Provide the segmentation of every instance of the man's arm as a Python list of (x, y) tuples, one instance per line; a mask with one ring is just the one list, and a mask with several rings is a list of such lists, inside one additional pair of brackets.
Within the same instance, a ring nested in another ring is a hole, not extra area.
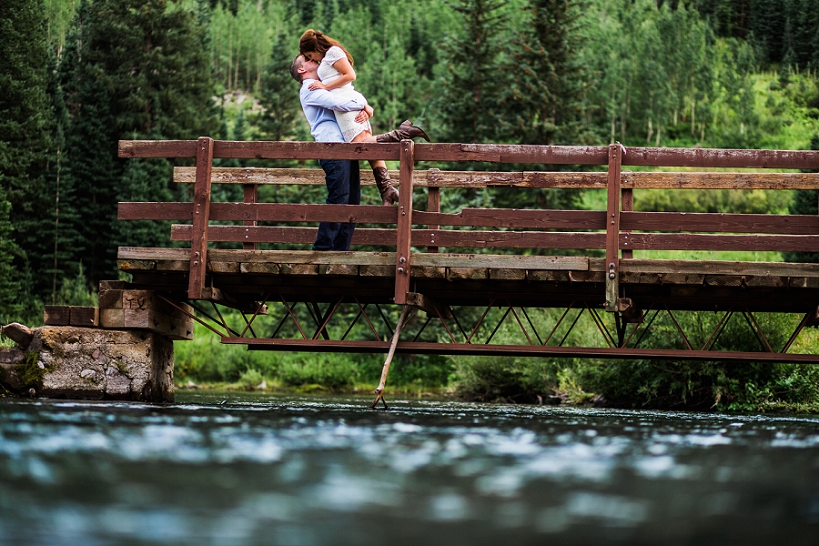
[[(356, 92), (352, 99), (348, 93), (332, 93), (326, 90), (318, 89), (310, 91), (306, 86), (301, 88), (302, 99), (302, 103), (307, 106), (311, 106), (340, 111), (356, 111), (364, 109), (368, 104), (365, 98), (361, 94)], [(304, 80), (306, 82), (312, 80)]]

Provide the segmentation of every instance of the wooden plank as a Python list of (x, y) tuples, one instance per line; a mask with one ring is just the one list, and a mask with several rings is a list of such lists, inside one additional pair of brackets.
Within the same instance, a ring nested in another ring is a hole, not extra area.
[(90, 327), (95, 327), (99, 326), (99, 310), (97, 307), (83, 306), (70, 306), (70, 318), (69, 323), (71, 326)]
[(649, 166), (712, 167), (737, 168), (800, 169), (819, 170), (819, 151), (766, 150), (685, 148), (636, 148), (628, 147), (623, 161), (623, 165)]
[(133, 271), (152, 271), (156, 270), (157, 261), (149, 260), (118, 260), (117, 263), (118, 269), (126, 272)]
[(395, 224), (397, 220), (396, 208), (371, 205), (344, 205), (308, 204), (257, 203), (253, 204), (235, 203), (212, 203), (211, 220), (224, 221), (248, 221), (309, 222), (342, 222), (365, 223), (380, 223)]
[(280, 267), (278, 263), (258, 262), (246, 262), (239, 264), (239, 271), (244, 274), (271, 274), (276, 275), (280, 274)]
[(447, 271), (445, 267), (440, 267), (418, 266), (417, 263), (412, 266), (411, 274), (412, 278), (437, 279), (446, 279), (447, 275)]
[(568, 164), (583, 164), (602, 165), (606, 164), (607, 148), (599, 146), (556, 146), (520, 145), (437, 143), (433, 144), (425, 143), (418, 143), (415, 155), (417, 161), (476, 161), (506, 163)]
[[(208, 235), (210, 241), (233, 242), (311, 244), (315, 241), (317, 228), (313, 227), (271, 226), (246, 227), (240, 226), (220, 226), (210, 225)], [(357, 228), (353, 235), (352, 244), (359, 245), (382, 246), (396, 246), (396, 230), (392, 229), (362, 228)], [(171, 241), (186, 241), (190, 240), (193, 228), (189, 225), (173, 224), (171, 228)]]
[(561, 282), (569, 282), (569, 272), (561, 270), (527, 270), (527, 279), (531, 281)]
[(221, 158), (252, 159), (309, 159), (368, 160), (372, 159), (399, 160), (399, 143), (339, 143), (303, 142), (245, 141), (215, 141), (214, 152), (214, 157)]
[(513, 255), (465, 254), (427, 254), (419, 253), (414, 255), (414, 264), (420, 266), (458, 268), (495, 268), (518, 269), (559, 270), (589, 270), (589, 258), (582, 256), (535, 256)]
[(224, 249), (212, 249), (209, 254), (211, 261), (231, 261), (245, 263), (283, 263), (296, 264), (301, 263), (314, 264), (382, 265), (389, 266), (395, 263), (395, 252), (389, 252), (322, 251), (300, 250), (265, 250), (251, 251)]
[[(322, 221), (395, 224), (397, 220), (397, 213), (395, 207), (388, 207), (369, 205), (288, 204), (276, 203), (211, 203), (210, 208), (210, 219), (216, 221), (268, 221), (291, 222), (318, 222)], [(189, 220), (193, 218), (194, 204), (181, 202), (165, 203), (154, 203), (120, 202), (118, 208), (118, 220)]]
[(424, 225), (441, 225), (452, 226), (556, 229), (605, 229), (605, 212), (601, 211), (572, 210), (486, 209), (466, 208), (456, 214), (431, 213), (424, 211), (415, 211), (413, 217), (415, 223)]
[[(244, 203), (256, 203), (258, 199), (258, 186), (254, 184), (243, 184), (243, 195)], [(255, 250), (257, 247), (256, 243), (245, 240), (243, 243), (243, 250)], [(256, 220), (246, 220), (242, 223), (247, 227), (253, 227), (257, 225)]]
[(44, 306), (44, 324), (51, 326), (68, 326), (70, 323), (70, 306), (48, 306)]
[(98, 294), (98, 305), (100, 309), (121, 308), (122, 304), (122, 297), (123, 289), (111, 289), (103, 290), (101, 289)]
[(637, 230), (646, 231), (677, 231), (692, 232), (697, 231), (743, 233), (758, 233), (808, 235), (819, 233), (819, 216), (799, 215), (707, 213), (655, 212), (627, 212), (622, 212), (621, 229), (625, 231)]
[(487, 268), (476, 268), (454, 267), (447, 267), (448, 278), (451, 280), (483, 280), (488, 278)]
[[(789, 169), (819, 170), (819, 153), (812, 151), (715, 149), (697, 148), (641, 148), (629, 147), (623, 165)], [(607, 161), (607, 147), (476, 144), (442, 143), (419, 143), (416, 155), (417, 161), (483, 161), (507, 163), (570, 164), (586, 164), (605, 165)], [(312, 159), (316, 158), (337, 159), (376, 159), (399, 160), (399, 144), (374, 144), (352, 143), (215, 141), (214, 157), (256, 159)], [(195, 157), (195, 141), (119, 141), (119, 157)]]
[[(601, 233), (576, 233), (513, 231), (427, 230), (414, 229), (412, 233), (412, 245), (417, 246), (430, 246), (436, 244), (444, 247), (457, 248), (534, 248), (538, 249), (559, 248), (586, 249), (591, 248), (605, 248), (605, 235)], [(209, 226), (208, 236), (210, 241), (306, 244), (311, 244), (315, 239), (316, 228), (300, 227), (280, 227), (264, 226), (247, 228), (240, 226)], [(381, 246), (396, 246), (396, 229), (359, 228), (354, 232), (352, 243), (356, 245)], [(173, 224), (171, 228), (171, 241), (187, 241), (191, 239), (192, 229), (190, 225)]]
[[(622, 171), (621, 176), (621, 187), (625, 189), (717, 189), (814, 190), (819, 189), (819, 173), (741, 172), (640, 172)], [(607, 187), (607, 172), (525, 171), (451, 171), (434, 169), (414, 171), (413, 187), (483, 188), (492, 187), (589, 189), (603, 189)], [(225, 184), (294, 185), (325, 185), (325, 177), (322, 169), (300, 168), (258, 168), (222, 167), (213, 169), (212, 183)], [(193, 183), (195, 179), (195, 168), (176, 166), (174, 170), (173, 180), (178, 183)], [(361, 175), (361, 183), (366, 186), (375, 184), (371, 171), (364, 171)], [(400, 170), (390, 170), (391, 179), (400, 181)]]
[(394, 265), (361, 265), (359, 268), (359, 276), (364, 277), (395, 277), (396, 269)]
[(494, 280), (521, 281), (526, 279), (526, 270), (514, 269), (488, 269), (488, 273), (489, 279)]
[[(633, 189), (627, 188), (621, 188), (621, 196), (622, 202), (621, 209), (621, 229), (623, 229), (622, 224), (623, 217), (622, 212), (633, 211), (634, 202)], [(622, 259), (633, 259), (633, 252), (629, 245), (628, 234), (625, 235), (625, 241), (621, 241), (622, 251)], [(622, 181), (622, 175), (621, 177), (621, 183)]]
[(316, 264), (279, 264), (280, 274), (285, 275), (318, 275), (318, 270), (319, 266)]
[(631, 233), (630, 238), (630, 248), (641, 250), (703, 250), (726, 251), (772, 251), (811, 252), (819, 249), (819, 235), (731, 235), (709, 234), (677, 234)]
[(120, 140), (118, 143), (118, 156), (122, 158), (192, 158), (196, 157), (197, 151), (197, 141), (193, 140)]
[(357, 265), (341, 264), (323, 264), (318, 266), (320, 275), (341, 276), (358, 276), (359, 268)]
[(120, 202), (118, 205), (118, 214), (117, 216), (119, 220), (161, 220), (180, 221), (193, 219), (193, 203), (187, 202)]
[(447, 230), (416, 230), (412, 233), (414, 246), (435, 245), (451, 248), (514, 248), (541, 249), (600, 249), (605, 248), (605, 234), (601, 233), (567, 232), (495, 231)]
[[(763, 262), (723, 261), (701, 260), (657, 260), (635, 259), (621, 263), (622, 272), (636, 272), (678, 274), (695, 274), (763, 276), (804, 277), (819, 278), (819, 263)], [(589, 264), (589, 270), (603, 271), (605, 261), (598, 259), (590, 259)]]
[(197, 170), (193, 206), (193, 218), (189, 275), (188, 298), (193, 299), (201, 299), (202, 290), (205, 284), (208, 244), (208, 232), (210, 213), (211, 177), (214, 143), (210, 137), (201, 137), (197, 145)]
[[(428, 188), (427, 212), (436, 213), (440, 213), (441, 207), (441, 188), (433, 187)], [(427, 246), (427, 252), (435, 253), (439, 252), (439, 247), (435, 245), (434, 231), (439, 229), (440, 225), (432, 224), (427, 227), (434, 232), (431, 234), (432, 246)]]
[(121, 329), (125, 327), (125, 314), (124, 309), (120, 308), (116, 308), (100, 309), (100, 314), (99, 323), (100, 327), (110, 329)]
[(400, 161), (401, 181), (399, 187), (400, 195), (397, 210), (397, 234), (395, 272), (395, 288), (394, 303), (401, 305), (406, 303), (410, 285), (412, 229), (413, 214), (412, 205), (414, 154), (414, 141), (406, 139), (400, 142)]
[(756, 189), (771, 190), (814, 190), (819, 189), (819, 173), (759, 173), (737, 172), (623, 172), (621, 187), (639, 189), (695, 189), (700, 190), (709, 189), (731, 189), (752, 190)]
[(620, 240), (620, 196), (621, 192), (620, 183), (620, 173), (623, 156), (623, 148), (618, 142), (609, 146), (608, 153), (609, 159), (606, 222), (606, 311), (613, 313), (616, 309), (616, 301), (618, 297), (619, 256)]

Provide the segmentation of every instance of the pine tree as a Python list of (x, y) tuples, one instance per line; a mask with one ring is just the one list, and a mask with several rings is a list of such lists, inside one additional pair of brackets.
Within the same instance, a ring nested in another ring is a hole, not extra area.
[(57, 55), (52, 51), (50, 56), (48, 94), (51, 100), (51, 109), (53, 116), (51, 138), (53, 153), (50, 159), (46, 175), (48, 190), (47, 200), (51, 207), (49, 219), (52, 228), (52, 243), (41, 254), (41, 261), (35, 268), (51, 278), (50, 298), (45, 298), (54, 304), (60, 280), (71, 275), (73, 271), (78, 270), (79, 265), (74, 254), (76, 248), (82, 247), (83, 242), (76, 228), (82, 221), (75, 207), (76, 199), (71, 177), (64, 176), (63, 167), (63, 155), (65, 148), (65, 134), (69, 121), (68, 114), (57, 68)]
[(507, 18), (503, 10), (505, 2), (498, 0), (459, 0), (450, 6), (462, 17), (462, 27), (446, 37), (441, 45), (442, 57), (448, 59), (447, 68), (442, 78), (437, 106), (445, 124), (444, 133), (438, 140), (454, 142), (489, 142), (497, 139), (501, 114), (498, 105), (500, 91), (506, 85), (508, 72), (504, 71), (500, 51)]
[(21, 251), (12, 238), (12, 226), (9, 220), (9, 212), (12, 205), (6, 200), (4, 188), (0, 185), (0, 324), (5, 324), (18, 318), (22, 307), (19, 300), (20, 286), (19, 277), (16, 273), (13, 263), (14, 256)]
[(42, 0), (4, 0), (0, 5), (0, 183), (5, 197), (4, 202), (11, 206), (5, 214), (13, 229), (6, 232), (8, 247), (20, 250), (14, 253), (13, 268), (19, 271), (29, 268), (28, 257), (36, 259), (43, 249), (48, 236), (42, 225), (49, 211), (46, 196), (46, 183), (44, 175), (48, 162), (50, 113), (47, 92), (48, 62), (47, 25)]
[(261, 92), (259, 99), (263, 112), (256, 122), (263, 139), (279, 141), (285, 140), (293, 135), (294, 127), (300, 110), (298, 94), (295, 90), (293, 80), (289, 73), (289, 69), (294, 57), (294, 40), (283, 32), (279, 32), (276, 38), (269, 61), (265, 67), (263, 73)]
[(576, 53), (581, 46), (576, 27), (580, 12), (578, 3), (574, 0), (530, 0), (524, 9), (528, 14), (528, 19), (511, 44), (509, 71), (515, 74), (507, 89), (502, 102), (506, 112), (503, 117), (516, 141), (525, 144), (577, 144), (579, 137), (579, 124), (582, 116), (583, 68), (576, 58)]
[[(117, 200), (162, 200), (167, 194), (182, 192), (170, 186), (170, 163), (164, 160), (150, 160), (131, 165), (117, 157), (117, 140), (122, 139), (191, 139), (214, 133), (217, 127), (205, 29), (199, 26), (196, 14), (170, 6), (166, 0), (82, 0), (70, 34), (60, 69), (71, 121), (66, 136), (66, 173), (76, 189), (75, 207), (83, 213), (83, 222), (78, 228), (86, 245), (78, 250), (90, 279), (116, 278), (116, 244), (168, 244), (168, 232), (160, 224), (132, 226), (116, 220)], [(99, 234), (112, 234), (112, 240)]]

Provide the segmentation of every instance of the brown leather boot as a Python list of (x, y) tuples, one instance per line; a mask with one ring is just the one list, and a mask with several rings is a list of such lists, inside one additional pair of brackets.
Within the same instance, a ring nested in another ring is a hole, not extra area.
[(373, 167), (373, 172), (376, 184), (381, 197), (383, 206), (388, 206), (398, 202), (399, 198), (399, 192), (393, 187), (389, 173), (387, 169), (383, 167)]
[(410, 120), (405, 120), (398, 128), (398, 129), (376, 136), (376, 141), (384, 143), (387, 142), (398, 142), (404, 139), (411, 139), (419, 136), (429, 142), (431, 141), (424, 130), (419, 127), (413, 125)]

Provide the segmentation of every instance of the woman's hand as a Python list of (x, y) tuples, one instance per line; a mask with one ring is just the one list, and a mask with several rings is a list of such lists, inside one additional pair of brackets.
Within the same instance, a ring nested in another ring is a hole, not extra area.
[(327, 89), (327, 87), (321, 82), (316, 80), (309, 85), (309, 90), (323, 89)]
[(359, 112), (355, 119), (356, 123), (365, 123), (373, 116), (374, 112), (373, 108), (369, 105), (367, 105)]

